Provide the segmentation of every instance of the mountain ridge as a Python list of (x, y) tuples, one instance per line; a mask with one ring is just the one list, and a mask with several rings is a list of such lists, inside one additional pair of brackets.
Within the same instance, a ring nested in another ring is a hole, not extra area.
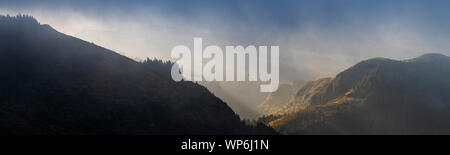
[[(440, 54), (426, 54), (417, 58), (403, 61), (381, 58), (370, 59), (361, 62), (340, 73), (333, 79), (321, 86), (317, 80), (312, 82), (314, 86), (306, 86), (301, 89), (309, 89), (313, 87), (318, 87), (314, 91), (298, 92), (291, 101), (296, 99), (299, 101), (290, 104), (302, 105), (306, 103), (307, 105), (295, 111), (271, 121), (269, 125), (281, 132), (287, 134), (406, 134), (417, 133), (421, 134), (444, 133), (449, 133), (450, 123), (445, 123), (450, 117), (450, 58)], [(300, 97), (307, 95), (309, 100)]]

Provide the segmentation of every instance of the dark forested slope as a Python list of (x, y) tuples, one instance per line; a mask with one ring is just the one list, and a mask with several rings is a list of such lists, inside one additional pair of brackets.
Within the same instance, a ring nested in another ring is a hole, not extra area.
[(70, 36), (57, 32), (48, 25), (41, 25), (34, 18), (27, 16), (0, 16), (0, 134), (262, 134), (273, 133), (271, 129), (263, 126), (250, 127), (243, 124), (238, 116), (223, 102), (212, 94), (204, 87), (191, 82), (175, 82), (171, 79), (169, 70), (171, 65), (158, 61), (137, 62), (106, 49)]

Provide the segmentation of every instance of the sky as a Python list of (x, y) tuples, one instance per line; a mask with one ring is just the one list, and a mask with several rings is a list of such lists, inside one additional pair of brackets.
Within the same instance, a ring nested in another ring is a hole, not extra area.
[(430, 0), (305, 0), (189, 0), (156, 1), (122, 0), (85, 0), (73, 1), (61, 0), (55, 1), (45, 0), (41, 1), (25, 0), (1, 0), (0, 5), (0, 13), (14, 15), (19, 13), (33, 16), (41, 23), (50, 25), (60, 32), (77, 37), (115, 51), (137, 60), (142, 60), (148, 57), (169, 60), (172, 48), (178, 45), (185, 45), (193, 47), (193, 37), (202, 37), (204, 45), (235, 46), (264, 45), (268, 46), (275, 45), (280, 46), (280, 79), (286, 81), (315, 79), (321, 77), (333, 76), (360, 61), (375, 57), (383, 57), (395, 59), (406, 59), (413, 58), (425, 53), (439, 53), (450, 55), (450, 1)]

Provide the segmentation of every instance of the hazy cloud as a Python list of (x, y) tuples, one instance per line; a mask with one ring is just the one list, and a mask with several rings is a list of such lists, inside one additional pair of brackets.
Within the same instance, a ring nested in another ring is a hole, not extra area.
[(450, 33), (450, 20), (448, 16), (450, 8), (450, 1), (399, 1), (347, 1), (343, 0), (329, 1), (282, 1), (256, 0), (242, 1), (233, 0), (191, 1), (117, 1), (64, 1), (42, 1), (38, 3), (33, 1), (0, 1), (0, 13), (16, 14), (20, 13), (33, 15), (42, 23), (49, 24), (60, 31), (117, 51), (132, 58), (138, 58), (155, 57), (165, 59), (169, 59), (171, 49), (175, 46), (182, 44), (192, 47), (194, 37), (202, 37), (205, 46), (211, 44), (223, 46), (228, 45), (280, 45), (281, 79), (288, 80), (302, 79), (306, 80), (324, 76), (332, 76), (359, 61), (374, 57), (385, 57), (399, 59), (412, 58), (424, 53), (433, 52), (438, 52), (450, 55), (449, 49)]

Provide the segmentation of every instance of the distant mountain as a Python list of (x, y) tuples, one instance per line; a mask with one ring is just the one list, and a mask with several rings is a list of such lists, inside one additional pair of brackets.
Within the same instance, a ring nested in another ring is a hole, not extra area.
[(214, 81), (209, 82), (203, 81), (198, 83), (204, 86), (211, 92), (216, 96), (223, 100), (231, 108), (242, 118), (240, 119), (254, 119), (260, 116), (258, 112), (254, 110), (245, 103), (241, 102), (239, 99), (228, 91), (223, 88), (220, 82)]
[(214, 95), (220, 98), (228, 104), (236, 113), (240, 115), (241, 119), (251, 120), (255, 120), (262, 116), (271, 114), (280, 109), (289, 99), (305, 82), (303, 81), (285, 82), (281, 82), (277, 91), (269, 93), (263, 93), (259, 92), (260, 83), (225, 82), (219, 82), (215, 81), (209, 82), (203, 81), (198, 83), (208, 88)]
[(277, 130), (285, 134), (450, 134), (450, 58), (440, 54), (427, 54), (414, 59), (402, 61), (381, 58), (377, 58), (363, 61), (339, 74), (334, 78), (327, 78), (310, 81), (291, 98), (283, 112), (279, 112), (279, 116), (273, 117), (269, 124)]
[(296, 81), (294, 82), (288, 82), (280, 83), (278, 90), (274, 92), (268, 94), (264, 101), (260, 103), (257, 107), (261, 114), (264, 115), (268, 115), (276, 113), (286, 108), (285, 105), (294, 94), (298, 90), (306, 83), (302, 81)]
[(213, 95), (204, 87), (191, 82), (174, 82), (170, 76), (170, 70), (171, 64), (156, 60), (148, 60), (144, 62), (137, 62), (109, 50), (67, 35), (58, 32), (48, 25), (41, 25), (33, 18), (29, 16), (0, 16), (0, 134), (274, 134), (273, 130), (263, 125), (247, 126), (240, 119), (223, 101)]

